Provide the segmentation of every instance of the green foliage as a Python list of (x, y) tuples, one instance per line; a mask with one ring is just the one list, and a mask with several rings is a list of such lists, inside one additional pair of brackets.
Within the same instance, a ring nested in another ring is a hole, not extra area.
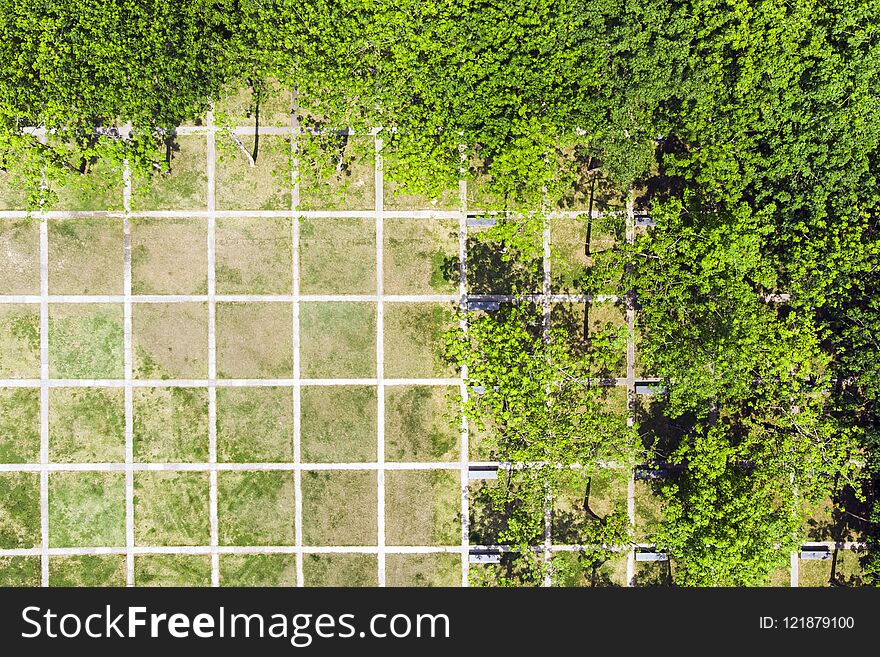
[[(490, 506), (501, 518), (498, 540), (513, 547), (517, 556), (515, 582), (541, 583), (546, 566), (542, 556), (533, 553), (537, 538), (543, 536), (545, 510), (550, 502), (570, 484), (570, 469), (573, 465), (590, 472), (605, 462), (632, 463), (638, 441), (623, 419), (604, 407), (605, 390), (589, 378), (594, 364), (607, 358), (620, 334), (612, 341), (596, 340), (588, 348), (574, 343), (566, 330), (553, 328), (543, 334), (541, 314), (533, 307), (522, 303), (498, 311), (497, 315), (469, 316), (467, 331), (455, 330), (447, 334), (447, 356), (460, 367), (466, 367), (472, 392), (461, 401), (465, 417), (480, 431), (487, 431), (491, 451), (503, 462), (511, 463), (499, 485), (490, 489)], [(601, 532), (592, 538), (603, 539)]]

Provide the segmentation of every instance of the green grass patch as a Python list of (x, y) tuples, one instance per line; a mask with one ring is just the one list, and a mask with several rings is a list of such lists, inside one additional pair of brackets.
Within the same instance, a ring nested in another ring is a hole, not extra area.
[(56, 201), (51, 209), (75, 211), (117, 211), (123, 209), (123, 168), (120, 163), (109, 158), (101, 158), (91, 164), (87, 172), (82, 176), (70, 171), (63, 181), (49, 181), (49, 191), (56, 193)]
[(72, 219), (52, 219), (48, 223), (49, 267), (49, 290), (51, 294), (85, 294), (90, 295), (113, 294), (123, 294), (123, 227), (121, 219), (95, 218), (76, 218)]
[(375, 206), (375, 147), (373, 137), (327, 134), (305, 135), (299, 140), (300, 210), (372, 210)]
[(865, 554), (850, 550), (835, 550), (833, 559), (825, 561), (799, 560), (798, 569), (798, 587), (860, 586), (869, 585), (861, 565), (861, 560)]
[(125, 555), (73, 555), (70, 556), (51, 557), (49, 561), (49, 585), (53, 587), (125, 587), (127, 580)]
[(581, 292), (586, 290), (598, 294), (619, 294), (620, 272), (615, 268), (609, 268), (604, 264), (608, 257), (602, 253), (610, 251), (625, 238), (625, 221), (622, 216), (607, 216), (590, 220), (585, 214), (575, 217), (556, 217), (551, 220), (551, 288), (553, 292)]
[(377, 476), (375, 472), (353, 471), (305, 471), (302, 476), (303, 541), (307, 545), (377, 545)]
[(0, 308), (0, 378), (40, 378), (40, 310), (38, 305), (14, 304), (3, 304)]
[(376, 373), (376, 305), (372, 303), (350, 302), (313, 302), (300, 304), (302, 371), (303, 378), (361, 378), (374, 377)]
[(601, 519), (615, 512), (627, 513), (627, 501), (628, 471), (623, 469), (605, 468), (600, 467), (591, 472), (572, 472), (565, 490), (559, 492), (553, 500), (551, 537), (555, 544), (576, 544), (588, 542), (589, 526), (602, 521), (590, 515), (586, 508)]
[(284, 303), (263, 302), (259, 303), (218, 303), (216, 309), (217, 369), (219, 378), (291, 378), (293, 370), (292, 319), (292, 305)]
[(828, 496), (817, 503), (808, 504), (804, 503), (801, 511), (802, 519), (802, 529), (805, 540), (812, 541), (856, 542), (864, 540), (864, 525), (856, 516), (866, 516), (870, 513), (867, 509), (863, 511), (858, 508), (858, 502), (854, 501), (850, 502), (850, 513), (846, 513), (842, 502), (838, 502)]
[(320, 587), (373, 587), (378, 586), (378, 563), (377, 556), (372, 554), (308, 554), (304, 556), (303, 573), (305, 586)]
[(377, 392), (374, 386), (313, 386), (302, 388), (301, 442), (302, 461), (307, 463), (340, 462), (371, 462), (377, 459)]
[(392, 386), (385, 389), (385, 458), (389, 461), (408, 462), (419, 461), (440, 462), (458, 460), (460, 453), (460, 418), (453, 415), (448, 398), (457, 392), (455, 388), (440, 386)]
[(40, 544), (40, 502), (39, 473), (3, 472), (0, 476), (0, 549), (34, 548)]
[(208, 402), (206, 388), (133, 388), (133, 448), (135, 462), (206, 462), (208, 458)]
[(296, 556), (292, 554), (225, 554), (220, 556), (219, 564), (220, 570), (220, 586), (270, 587), (277, 586), (291, 587), (296, 585)]
[[(228, 134), (220, 132), (216, 138), (217, 153), (216, 166), (216, 208), (223, 210), (289, 210), (291, 206), (293, 181), (292, 174), (292, 152), (289, 138), (263, 135), (258, 137), (255, 164), (252, 168), (247, 157)], [(255, 150), (255, 135), (238, 135), (239, 139), (253, 157)]]
[(209, 555), (176, 555), (139, 555), (134, 558), (134, 576), (135, 586), (160, 587), (194, 587), (211, 586), (211, 560)]
[(133, 304), (132, 319), (132, 344), (134, 377), (145, 379), (191, 379), (206, 378), (208, 374), (208, 306), (203, 303), (177, 303), (157, 304)]
[(672, 586), (672, 581), (671, 566), (669, 561), (663, 561), (661, 562), (636, 562), (635, 567), (633, 581), (634, 586), (641, 587), (649, 587)]
[(218, 460), (222, 462), (293, 462), (293, 397), (291, 388), (275, 387), (236, 388), (220, 388), (217, 393), (217, 448)]
[(27, 204), (29, 191), (26, 185), (22, 185), (18, 173), (11, 170), (2, 170), (0, 173), (0, 210), (23, 210), (27, 209)]
[[(40, 294), (40, 267), (39, 221), (33, 217), (23, 219), (0, 219), (0, 294)], [(2, 199), (0, 201), (0, 209), (3, 209)]]
[(543, 286), (543, 261), (539, 258), (528, 260), (518, 256), (505, 260), (505, 247), (497, 241), (490, 240), (480, 235), (487, 230), (484, 228), (469, 228), (466, 247), (467, 267), (467, 285), (469, 293), (476, 294), (540, 293)]
[(384, 219), (384, 251), (383, 258), (384, 294), (451, 294), (457, 292), (459, 279), (458, 224), (457, 220), (412, 219)]
[[(458, 186), (455, 181), (450, 181), (447, 189), (441, 189), (437, 181), (449, 176), (444, 172), (435, 170), (431, 167), (429, 157), (414, 166), (412, 159), (402, 158), (400, 152), (395, 148), (395, 144), (386, 141), (382, 148), (384, 179), (384, 209), (397, 211), (414, 210), (456, 211), (462, 207)], [(407, 186), (403, 181), (408, 181), (414, 178), (418, 181), (415, 185)], [(424, 189), (425, 183), (433, 188), (427, 194)], [(393, 135), (389, 138), (393, 141)]]
[(602, 553), (602, 558), (587, 567), (579, 560), (579, 552), (561, 552), (555, 553), (553, 558), (554, 572), (554, 582), (557, 586), (568, 587), (623, 587), (627, 585), (626, 577), (627, 557), (625, 552), (617, 553), (609, 551)]
[(653, 492), (651, 484), (638, 479), (635, 483), (634, 501), (635, 505), (635, 523), (634, 534), (636, 542), (652, 542), (663, 520), (662, 503), (660, 497)]
[(123, 473), (113, 472), (55, 472), (49, 474), (49, 535), (51, 547), (125, 546), (125, 478)]
[(207, 294), (207, 220), (196, 218), (131, 218), (131, 244), (132, 294)]
[(455, 368), (444, 359), (444, 332), (454, 324), (454, 316), (451, 304), (433, 303), (386, 303), (384, 307), (385, 345), (385, 378), (438, 378), (455, 376)]
[(264, 217), (256, 218), (222, 217), (217, 219), (216, 234), (216, 291), (221, 294), (292, 294), (292, 272), (291, 221), (290, 217), (268, 218)]
[(376, 229), (375, 220), (370, 218), (303, 218), (300, 222), (300, 284), (302, 294), (370, 294), (376, 291)]
[(206, 545), (210, 543), (209, 494), (210, 482), (207, 472), (174, 472), (150, 471), (134, 473), (135, 544), (141, 546)]
[(149, 174), (138, 172), (132, 176), (132, 210), (184, 210), (207, 209), (207, 148), (206, 137), (202, 135), (177, 136), (168, 153), (165, 164), (166, 170)]
[(459, 586), (461, 582), (461, 556), (456, 554), (435, 554), (386, 554), (386, 585), (393, 587), (444, 587)]
[(123, 379), (123, 304), (51, 304), (49, 308), (49, 370), (51, 378), (72, 379)]
[(260, 126), (279, 126), (286, 127), (291, 125), (292, 101), (290, 89), (285, 88), (276, 80), (269, 79), (264, 81), (265, 87), (258, 103), (251, 86), (237, 87), (229, 86), (222, 90), (214, 106), (214, 124), (235, 127), (251, 126), (256, 124), (258, 117)]
[(21, 556), (12, 556), (10, 557), (0, 557), (0, 586), (7, 587), (39, 587), (41, 583), (41, 562), (39, 557)]
[(125, 461), (125, 420), (124, 391), (120, 388), (54, 388), (49, 390), (49, 431), (50, 461), (61, 463), (120, 463)]
[(386, 543), (392, 545), (452, 545), (461, 543), (461, 493), (460, 472), (439, 470), (413, 471), (386, 471), (385, 495)]
[(36, 388), (1, 388), (0, 393), (0, 463), (39, 463), (40, 441), (40, 390)]
[(218, 507), (219, 541), (221, 545), (292, 545), (294, 541), (294, 476), (292, 472), (272, 471), (225, 471), (218, 474)]

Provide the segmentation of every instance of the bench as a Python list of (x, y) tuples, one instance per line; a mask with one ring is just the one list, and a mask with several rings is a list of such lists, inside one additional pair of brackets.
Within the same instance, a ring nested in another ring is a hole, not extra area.
[(495, 466), (470, 466), (468, 472), (468, 478), (472, 480), (483, 480), (498, 479), (498, 468)]
[(499, 301), (483, 301), (477, 300), (471, 301), (469, 300), (467, 304), (467, 310), (470, 311), (480, 310), (485, 311), (494, 311), (499, 309)]

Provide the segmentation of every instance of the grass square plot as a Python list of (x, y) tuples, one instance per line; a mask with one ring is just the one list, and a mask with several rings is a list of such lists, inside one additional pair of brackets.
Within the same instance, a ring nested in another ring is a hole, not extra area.
[(363, 302), (305, 302), (300, 305), (300, 331), (303, 378), (367, 378), (376, 376), (376, 304)]
[(302, 410), (301, 415), (301, 460), (306, 463), (324, 463), (374, 462), (377, 457), (377, 392), (374, 386), (308, 386), (301, 389)]
[(816, 541), (855, 542), (864, 540), (863, 533), (866, 527), (865, 523), (859, 520), (859, 517), (867, 518), (870, 514), (870, 503), (857, 501), (854, 497), (850, 497), (845, 490), (833, 497), (824, 498), (817, 503), (805, 504), (802, 510), (802, 528), (806, 541)]
[(132, 293), (137, 295), (150, 294), (207, 294), (207, 220), (194, 218), (132, 218), (131, 223)]
[(125, 587), (127, 582), (126, 565), (126, 555), (117, 555), (78, 555), (50, 557), (49, 564), (49, 585), (53, 587)]
[(460, 272), (458, 246), (458, 220), (414, 219), (410, 218), (396, 219), (385, 218), (383, 231), (384, 243), (383, 265), (385, 294), (454, 294), (458, 289)]
[(267, 217), (256, 218), (222, 217), (217, 219), (216, 234), (216, 291), (221, 294), (292, 294), (292, 227), (290, 217), (271, 218)]
[[(432, 170), (425, 161), (419, 162), (413, 157), (415, 149), (421, 148), (421, 144), (413, 144), (408, 153), (401, 151), (401, 146), (393, 143), (395, 135), (386, 135), (382, 150), (384, 179), (384, 206), (386, 210), (415, 210), (458, 211), (461, 206), (458, 181), (450, 176), (448, 171)], [(412, 180), (416, 181), (414, 185), (405, 183)]]
[(207, 206), (207, 144), (206, 137), (201, 135), (176, 136), (167, 149), (162, 171), (153, 170), (150, 174), (138, 172), (133, 175), (131, 204), (133, 210), (205, 210)]
[(377, 545), (377, 473), (367, 471), (307, 471), (302, 474), (303, 541), (307, 545)]
[(294, 554), (223, 554), (219, 558), (220, 580), (220, 586), (259, 587), (289, 587), (296, 586), (296, 559)]
[(50, 304), (49, 309), (49, 370), (51, 378), (72, 379), (122, 379), (124, 375), (123, 364), (123, 304)]
[(27, 209), (28, 203), (29, 191), (26, 185), (22, 185), (18, 173), (10, 169), (0, 171), (0, 210), (23, 210)]
[[(521, 503), (520, 486), (515, 482), (508, 484), (504, 472), (499, 470), (498, 479), (476, 480), (469, 480), (469, 498), (468, 503), (470, 544), (475, 545), (497, 545), (502, 543), (500, 534), (507, 521), (517, 510)], [(535, 545), (541, 544), (544, 539), (543, 527), (528, 539)], [(499, 489), (503, 494), (504, 504), (503, 508), (498, 508), (493, 497)]]
[(486, 422), (483, 428), (477, 427), (475, 423), (469, 421), (468, 442), (468, 456), (471, 461), (496, 461), (495, 444), (495, 433), (498, 429), (497, 425), (490, 417)]
[(2, 304), (0, 308), (0, 378), (40, 378), (40, 309), (38, 305), (12, 304)]
[(0, 388), (0, 463), (39, 463), (40, 441), (40, 390), (36, 388)]
[(456, 375), (455, 367), (444, 359), (444, 333), (455, 325), (455, 318), (451, 304), (433, 303), (386, 303), (384, 307), (385, 343), (385, 378), (435, 378), (452, 377)]
[(663, 521), (663, 513), (661, 499), (652, 489), (652, 485), (642, 480), (636, 480), (634, 498), (635, 506), (635, 520), (634, 535), (636, 542), (651, 542)]
[(249, 86), (229, 86), (221, 90), (214, 108), (214, 124), (234, 127), (253, 126), (275, 126), (286, 127), (291, 125), (292, 105), (292, 97), (291, 90), (284, 87), (276, 80), (268, 79), (258, 94)]
[(208, 395), (206, 389), (196, 388), (173, 387), (169, 388), (133, 388), (133, 443), (134, 461), (139, 462), (169, 462), (173, 463), (192, 462), (208, 462)]
[[(40, 294), (40, 266), (39, 221), (34, 217), (22, 219), (0, 219), (0, 294)], [(0, 210), (2, 210), (2, 201), (0, 201)]]
[(373, 136), (358, 136), (328, 133), (318, 135), (306, 134), (299, 141), (300, 210), (370, 210), (375, 208), (375, 142)]
[[(238, 144), (229, 134), (217, 133), (216, 144), (217, 149), (216, 170), (216, 207), (221, 210), (290, 210), (292, 202), (293, 177), (291, 144), (288, 137), (261, 135), (255, 139), (254, 135), (237, 135)], [(253, 158), (254, 166), (250, 165), (249, 155)]]
[[(626, 376), (626, 367), (627, 335), (625, 310), (621, 305), (610, 302), (594, 302), (590, 303), (554, 303), (551, 307), (551, 327), (566, 330), (577, 349), (582, 352), (594, 352), (592, 371), (595, 376), (605, 379)], [(606, 337), (614, 341), (607, 354), (602, 357), (590, 347), (599, 337)]]
[(49, 392), (49, 458), (51, 462), (66, 463), (121, 463), (125, 461), (125, 419), (124, 390), (120, 388), (52, 388)]
[(281, 471), (223, 471), (218, 474), (218, 507), (219, 541), (221, 545), (294, 545), (294, 503), (295, 493), (293, 472)]
[(457, 554), (431, 553), (433, 554), (386, 554), (386, 585), (393, 587), (448, 587), (461, 585), (461, 556)]
[(440, 470), (416, 471), (412, 470), (386, 471), (385, 493), (386, 543), (392, 545), (452, 545), (461, 543), (461, 487), (460, 472)]
[(771, 572), (767, 581), (763, 583), (763, 586), (779, 588), (789, 588), (791, 585), (791, 574), (790, 565), (788, 565), (776, 569)]
[(613, 293), (617, 289), (596, 288), (593, 274), (599, 274), (599, 270), (594, 272), (590, 271), (605, 252), (611, 251), (617, 243), (624, 239), (625, 221), (621, 216), (608, 216), (590, 219), (587, 214), (574, 217), (554, 217), (551, 221), (551, 287), (554, 292), (578, 292), (587, 287), (596, 293)]
[(807, 560), (800, 558), (798, 566), (798, 586), (803, 587), (852, 586), (863, 586), (869, 584), (862, 568), (861, 561), (865, 554), (851, 550), (841, 549), (832, 551), (832, 558), (827, 560)]
[(376, 226), (374, 218), (303, 218), (300, 222), (300, 290), (302, 294), (371, 294), (376, 292)]
[(39, 557), (13, 556), (9, 557), (0, 557), (0, 587), (39, 587), (41, 583), (41, 562)]
[(49, 474), (49, 538), (51, 547), (80, 547), (93, 546), (116, 547), (125, 546), (125, 474), (120, 472), (54, 472)]
[(450, 400), (457, 398), (457, 389), (444, 386), (392, 386), (385, 389), (385, 460), (402, 462), (425, 461), (440, 462), (457, 460), (459, 456), (461, 431), (460, 426), (460, 417), (453, 413)]
[(292, 332), (293, 319), (292, 306), (286, 303), (243, 303), (217, 303), (216, 310), (217, 370), (219, 378), (291, 378), (293, 369), (293, 355)]
[(505, 247), (498, 242), (483, 235), (485, 228), (469, 228), (466, 247), (467, 285), (470, 294), (517, 294), (521, 293), (536, 294), (542, 292), (543, 280), (543, 264), (540, 258), (529, 260), (519, 257), (508, 260), (504, 260)]
[(609, 550), (594, 556), (586, 563), (582, 561), (578, 552), (559, 552), (553, 555), (553, 581), (556, 586), (567, 587), (623, 587), (627, 585), (626, 576), (627, 558), (626, 553), (620, 552), (616, 553)]
[(123, 294), (123, 227), (121, 219), (108, 218), (51, 219), (48, 224), (49, 268), (49, 294), (85, 294), (90, 295), (113, 294)]
[(40, 493), (38, 473), (13, 472), (2, 472), (0, 476), (0, 548), (7, 549), (32, 548), (39, 545), (41, 541), (40, 518)]
[(196, 555), (184, 554), (158, 555), (136, 555), (134, 562), (134, 586), (165, 587), (192, 587), (211, 586), (211, 555)]
[(376, 555), (372, 554), (304, 554), (303, 573), (305, 586), (318, 587), (378, 587), (378, 560)]
[(665, 412), (668, 404), (661, 397), (637, 395), (634, 401), (635, 424), (639, 433), (640, 439), (645, 448), (661, 455), (668, 455), (677, 447), (681, 440), (693, 427), (695, 421), (693, 416), (684, 415), (673, 419), (666, 416)]
[(237, 388), (222, 388), (217, 391), (217, 458), (221, 462), (293, 462), (293, 394), (291, 388), (275, 387), (241, 387)]
[(669, 561), (650, 562), (640, 562), (636, 561), (633, 582), (634, 586), (641, 587), (649, 587), (672, 586), (672, 575), (671, 566)]
[(49, 190), (56, 196), (51, 209), (75, 211), (117, 211), (123, 209), (123, 167), (121, 163), (108, 158), (101, 158), (89, 163), (87, 167), (81, 174), (68, 170), (61, 180), (49, 180)]
[(590, 474), (578, 472), (571, 473), (565, 490), (560, 492), (553, 501), (552, 520), (552, 539), (555, 544), (580, 544), (589, 542), (592, 535), (591, 525), (604, 522), (610, 514), (617, 512), (625, 514), (627, 510), (627, 497), (628, 471), (623, 469), (605, 468), (598, 468)]
[(178, 303), (158, 304), (133, 304), (132, 321), (133, 372), (136, 379), (193, 379), (206, 378), (208, 374), (208, 306), (203, 303)]
[(209, 474), (205, 472), (186, 472), (149, 471), (134, 473), (134, 500), (135, 544), (141, 546), (161, 546), (206, 545), (210, 543)]

